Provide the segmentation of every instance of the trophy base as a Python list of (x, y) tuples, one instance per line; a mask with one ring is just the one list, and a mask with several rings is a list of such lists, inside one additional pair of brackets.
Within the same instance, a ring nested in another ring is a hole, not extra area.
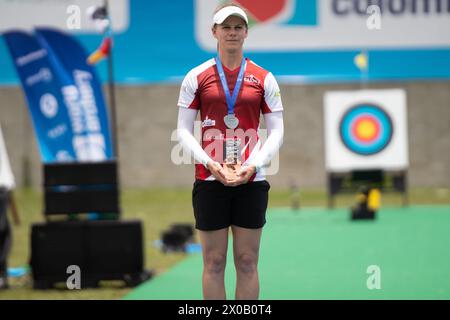
[(223, 164), (223, 166), (225, 173), (225, 177), (228, 179), (237, 179), (238, 177), (237, 173), (238, 173), (241, 167), (241, 164)]

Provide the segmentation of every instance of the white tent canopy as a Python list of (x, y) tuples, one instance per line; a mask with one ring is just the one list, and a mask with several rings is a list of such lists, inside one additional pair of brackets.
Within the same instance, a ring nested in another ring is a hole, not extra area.
[(3, 138), (1, 127), (0, 128), (0, 187), (7, 188), (5, 189), (11, 190), (15, 187), (15, 183), (13, 174), (11, 170), (10, 164), (7, 153), (5, 144)]

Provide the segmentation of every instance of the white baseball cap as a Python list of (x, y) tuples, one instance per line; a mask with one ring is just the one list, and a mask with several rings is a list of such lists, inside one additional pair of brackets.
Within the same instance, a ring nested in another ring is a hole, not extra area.
[(226, 6), (218, 11), (214, 16), (213, 19), (214, 24), (222, 24), (225, 20), (227, 18), (232, 15), (237, 16), (241, 18), (248, 24), (248, 19), (246, 13), (240, 8), (236, 6)]

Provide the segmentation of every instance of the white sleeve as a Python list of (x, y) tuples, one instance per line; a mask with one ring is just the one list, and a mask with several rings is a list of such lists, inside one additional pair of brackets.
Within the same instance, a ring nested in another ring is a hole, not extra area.
[(267, 113), (264, 116), (265, 121), (268, 132), (268, 137), (266, 141), (262, 147), (253, 159), (253, 160), (248, 163), (255, 165), (257, 171), (259, 171), (261, 167), (267, 166), (272, 158), (277, 153), (281, 146), (283, 142), (284, 129), (283, 116), (282, 110), (277, 112)]
[(266, 76), (264, 83), (264, 101), (267, 106), (269, 110), (263, 110), (263, 113), (268, 113), (268, 111), (272, 112), (276, 112), (283, 111), (283, 107), (281, 97), (280, 89), (276, 80), (272, 73), (269, 72)]
[(195, 160), (207, 167), (207, 164), (211, 159), (202, 148), (199, 143), (195, 138), (193, 134), (194, 126), (194, 122), (197, 116), (198, 110), (181, 107), (180, 106), (178, 115), (177, 132), (177, 136), (178, 140), (186, 151), (190, 152), (193, 156)]
[(196, 94), (198, 87), (197, 77), (196, 77), (194, 72), (192, 70), (184, 77), (180, 90), (179, 97), (177, 105), (182, 108), (200, 109), (196, 102)]

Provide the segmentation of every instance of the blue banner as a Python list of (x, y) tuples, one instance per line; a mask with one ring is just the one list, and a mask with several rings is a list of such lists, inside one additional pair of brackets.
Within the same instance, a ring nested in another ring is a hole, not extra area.
[[(246, 8), (250, 20), (248, 34), (244, 47), (245, 56), (272, 72), (280, 83), (326, 83), (387, 81), (450, 80), (450, 2), (446, 0), (371, 1), (365, 0), (234, 0)], [(134, 85), (168, 83), (180, 83), (189, 70), (216, 55), (216, 40), (211, 33), (212, 17), (215, 8), (223, 0), (174, 0), (170, 1), (126, 0), (109, 1), (113, 19), (112, 23), (114, 34), (114, 77), (118, 84)], [(77, 29), (66, 25), (73, 17), (66, 13), (67, 5), (66, 1), (52, 1), (51, 5), (35, 1), (4, 1), (0, 10), (0, 31), (42, 25), (53, 25), (72, 33), (90, 52), (97, 48), (102, 39), (84, 20)], [(17, 76), (0, 39), (0, 85), (17, 85)], [(368, 56), (368, 68), (360, 71), (354, 60), (363, 50)], [(107, 63), (100, 63), (97, 69), (103, 80), (107, 80)], [(20, 6), (27, 7), (19, 20), (11, 12)], [(34, 13), (42, 7), (50, 14), (44, 16)], [(79, 1), (81, 12), (85, 12), (83, 5), (90, 6), (89, 1)], [(155, 33), (155, 26), (164, 31)]]
[(86, 63), (87, 56), (83, 48), (70, 36), (54, 30), (46, 29), (37, 29), (34, 36), (20, 31), (7, 32), (4, 36), (23, 86), (34, 125), (43, 162), (80, 161), (102, 161), (113, 157), (112, 146), (108, 121), (107, 113), (100, 85), (94, 69)]

